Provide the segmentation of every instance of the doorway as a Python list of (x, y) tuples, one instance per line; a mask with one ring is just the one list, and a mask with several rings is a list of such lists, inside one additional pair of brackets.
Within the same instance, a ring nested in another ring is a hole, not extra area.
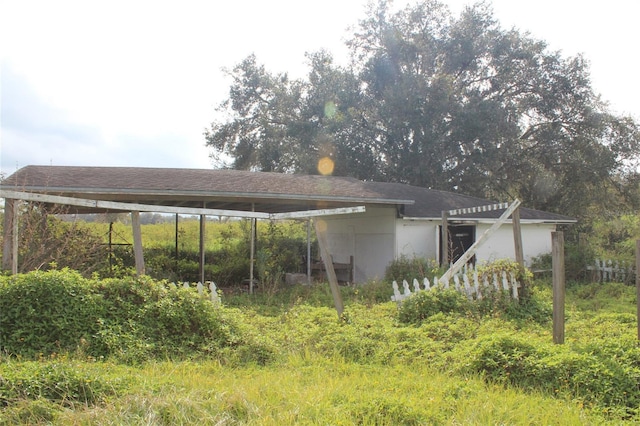
[[(475, 241), (476, 227), (473, 225), (448, 225), (449, 237), (449, 259), (450, 263), (455, 263), (471, 246)], [(442, 235), (440, 238), (440, 249), (439, 251), (440, 255), (439, 262), (442, 263), (443, 258), (442, 247)], [(469, 263), (475, 264), (475, 256), (473, 256)]]

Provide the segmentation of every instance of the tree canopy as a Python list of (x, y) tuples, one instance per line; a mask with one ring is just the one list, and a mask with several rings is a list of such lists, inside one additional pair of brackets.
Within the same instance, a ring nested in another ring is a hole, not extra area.
[[(223, 154), (232, 159), (232, 168), (297, 173), (330, 173), (368, 180), (397, 182), (497, 199), (519, 198), (529, 207), (581, 216), (597, 205), (620, 202), (629, 184), (637, 185), (637, 163), (640, 150), (640, 127), (631, 117), (617, 116), (591, 87), (588, 61), (582, 56), (567, 57), (548, 49), (545, 43), (515, 29), (502, 29), (489, 5), (481, 2), (467, 7), (455, 17), (442, 2), (427, 0), (392, 13), (389, 0), (381, 0), (372, 6), (347, 44), (351, 50), (351, 64), (339, 67), (327, 51), (308, 54), (309, 72), (306, 79), (292, 80), (285, 74), (270, 74), (252, 54), (228, 72), (232, 79), (228, 97), (219, 108), (227, 114), (204, 133), (215, 155)], [(331, 169), (318, 168), (319, 160), (331, 163)]]

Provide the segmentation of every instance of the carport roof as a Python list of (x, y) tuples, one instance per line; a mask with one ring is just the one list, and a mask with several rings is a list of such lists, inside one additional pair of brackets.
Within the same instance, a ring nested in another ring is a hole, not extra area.
[[(1, 182), (1, 189), (8, 190), (39, 193), (106, 201), (140, 203), (165, 206), (201, 208), (272, 213), (368, 205), (396, 205), (402, 216), (414, 218), (440, 218), (442, 210), (456, 209), (491, 204), (489, 200), (449, 192), (434, 190), (398, 183), (367, 182), (347, 177), (289, 174), (233, 170), (121, 167), (37, 166), (31, 165), (20, 169)], [(557, 223), (573, 223), (574, 219), (566, 216), (529, 209), (521, 208), (521, 219)], [(500, 217), (500, 211), (493, 211), (461, 216), (459, 218), (490, 219)]]
[(202, 207), (206, 203), (206, 208), (243, 211), (258, 211), (270, 213), (353, 206), (367, 204), (411, 204), (414, 200), (407, 200), (367, 187), (366, 183), (353, 178), (287, 174), (233, 170), (121, 167), (33, 166), (26, 166), (2, 181), (2, 189), (50, 194), (107, 201), (127, 202), (184, 207)]

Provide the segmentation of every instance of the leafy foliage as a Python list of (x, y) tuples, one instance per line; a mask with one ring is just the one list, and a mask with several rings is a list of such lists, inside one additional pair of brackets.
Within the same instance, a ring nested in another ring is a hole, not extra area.
[[(57, 353), (80, 353), (93, 359), (115, 358), (124, 362), (139, 363), (155, 357), (223, 356), (225, 348), (241, 347), (247, 353), (243, 346), (252, 345), (250, 337), (241, 338), (242, 330), (224, 308), (216, 306), (193, 290), (181, 287), (173, 289), (145, 277), (102, 281), (86, 280), (74, 271), (37, 272), (9, 277), (0, 277), (0, 351), (25, 358), (36, 358)], [(268, 357), (268, 348), (257, 341), (254, 348), (262, 361)], [(244, 356), (246, 362), (251, 356)]]
[[(328, 421), (325, 413), (336, 413), (336, 420), (420, 423), (458, 418), (472, 419), (493, 414), (490, 420), (513, 421), (516, 410), (505, 401), (505, 414), (478, 408), (508, 392), (525, 392), (526, 400), (554, 401), (565, 408), (580, 407), (576, 422), (595, 416), (595, 423), (638, 421), (640, 396), (640, 350), (637, 346), (633, 289), (622, 285), (570, 286), (566, 345), (552, 345), (550, 325), (541, 318), (551, 316), (549, 284), (536, 281), (528, 304), (494, 305), (471, 304), (465, 297), (453, 292), (422, 292), (430, 296), (405, 311), (392, 302), (373, 303), (381, 289), (377, 284), (341, 288), (346, 303), (343, 315), (337, 317), (326, 285), (304, 286), (271, 295), (269, 315), (261, 315), (255, 305), (265, 301), (250, 294), (236, 300), (239, 309), (212, 305), (187, 288), (173, 289), (148, 278), (133, 279), (88, 280), (71, 271), (52, 271), (0, 278), (0, 301), (18, 301), (15, 288), (45, 297), (29, 289), (44, 287), (68, 301), (43, 314), (42, 322), (78, 311), (68, 289), (90, 301), (95, 317), (71, 323), (62, 338), (69, 342), (52, 353), (7, 339), (6, 329), (34, 333), (29, 345), (48, 345), (37, 318), (9, 323), (2, 317), (2, 362), (0, 366), (0, 402), (7, 408), (0, 413), (0, 423), (64, 422), (68, 415), (100, 415), (103, 411), (77, 409), (119, 401), (110, 409), (134, 423), (151, 410), (174, 423), (181, 418), (194, 422), (213, 412), (246, 422), (258, 419), (274, 410), (289, 413), (287, 400), (298, 407), (311, 407), (287, 392), (299, 393), (311, 386), (315, 402), (327, 405), (304, 415)], [(628, 310), (601, 311), (614, 298)], [(42, 302), (30, 297), (20, 301), (21, 310)], [(586, 312), (574, 309), (578, 299), (591, 302)], [(91, 323), (98, 327), (90, 336), (80, 333)], [(244, 375), (251, 387), (234, 388)], [(540, 415), (537, 402), (527, 421)], [(173, 402), (157, 400), (166, 393)], [(463, 415), (466, 405), (473, 414)], [(409, 308), (416, 295), (405, 302)], [(392, 290), (387, 282), (387, 299)], [(546, 417), (541, 423), (554, 423)], [(204, 390), (189, 390), (198, 385)]]
[[(103, 268), (107, 260), (106, 248), (102, 243), (101, 238), (89, 229), (83, 226), (81, 221), (75, 220), (64, 220), (66, 211), (62, 208), (44, 209), (37, 203), (27, 203), (22, 206), (19, 212), (20, 236), (18, 247), (18, 263), (20, 272), (26, 272), (37, 269), (43, 270), (67, 267), (79, 271), (86, 276)], [(82, 255), (78, 256), (79, 251)]]
[(79, 273), (67, 270), (44, 272), (37, 271), (27, 274), (0, 277), (0, 350), (27, 357), (36, 357), (40, 354), (49, 354), (64, 351), (75, 351), (81, 341), (89, 341), (99, 328), (97, 320), (104, 311), (99, 296), (93, 292), (90, 282), (84, 279)]
[(214, 122), (206, 135), (207, 144), (218, 154), (231, 156), (234, 168), (286, 172), (318, 173), (319, 160), (329, 157), (335, 165), (333, 173), (368, 180), (400, 182), (426, 187), (467, 193), (492, 199), (519, 198), (529, 207), (593, 219), (594, 212), (625, 205), (632, 200), (640, 142), (640, 130), (633, 118), (614, 115), (592, 90), (587, 59), (580, 56), (568, 57), (548, 50), (546, 43), (514, 30), (501, 28), (486, 2), (466, 7), (459, 16), (453, 16), (444, 4), (434, 0), (424, 0), (392, 14), (389, 0), (375, 3), (347, 43), (352, 53), (349, 67), (337, 67), (328, 51), (308, 55), (310, 71), (306, 80), (290, 80), (286, 74), (272, 75), (251, 56), (229, 71), (232, 81), (228, 98), (220, 108), (229, 119)]
[(415, 257), (410, 258), (403, 255), (402, 257), (390, 263), (385, 272), (385, 280), (390, 282), (393, 281), (401, 282), (403, 280), (411, 281), (415, 278), (426, 277), (441, 276), (444, 272), (434, 260), (425, 258)]
[(464, 312), (470, 309), (469, 300), (461, 293), (453, 289), (447, 290), (436, 289), (429, 291), (423, 291), (413, 295), (402, 303), (399, 313), (399, 320), (406, 323), (419, 323), (428, 318), (440, 312), (447, 314), (454, 313), (464, 314)]

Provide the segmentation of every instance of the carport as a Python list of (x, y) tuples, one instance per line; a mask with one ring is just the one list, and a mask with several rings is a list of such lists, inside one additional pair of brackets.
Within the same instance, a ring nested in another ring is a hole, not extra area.
[[(338, 285), (322, 222), (319, 216), (353, 214), (364, 211), (366, 205), (401, 205), (414, 203), (413, 201), (388, 198), (354, 178), (224, 170), (118, 167), (26, 166), (5, 179), (0, 186), (0, 197), (5, 199), (3, 255), (3, 269), (17, 273), (18, 227), (18, 207), (20, 202), (34, 202), (50, 208), (62, 206), (70, 213), (127, 212), (131, 214), (137, 274), (144, 274), (144, 261), (139, 216), (140, 212), (151, 212), (200, 216), (200, 265), (202, 281), (204, 281), (204, 236), (206, 216), (218, 216), (250, 218), (254, 227), (256, 219), (306, 219), (313, 223), (337, 310), (342, 312), (342, 303), (339, 299)], [(253, 282), (253, 270), (250, 271), (250, 286)], [(250, 265), (253, 269), (253, 252)]]

